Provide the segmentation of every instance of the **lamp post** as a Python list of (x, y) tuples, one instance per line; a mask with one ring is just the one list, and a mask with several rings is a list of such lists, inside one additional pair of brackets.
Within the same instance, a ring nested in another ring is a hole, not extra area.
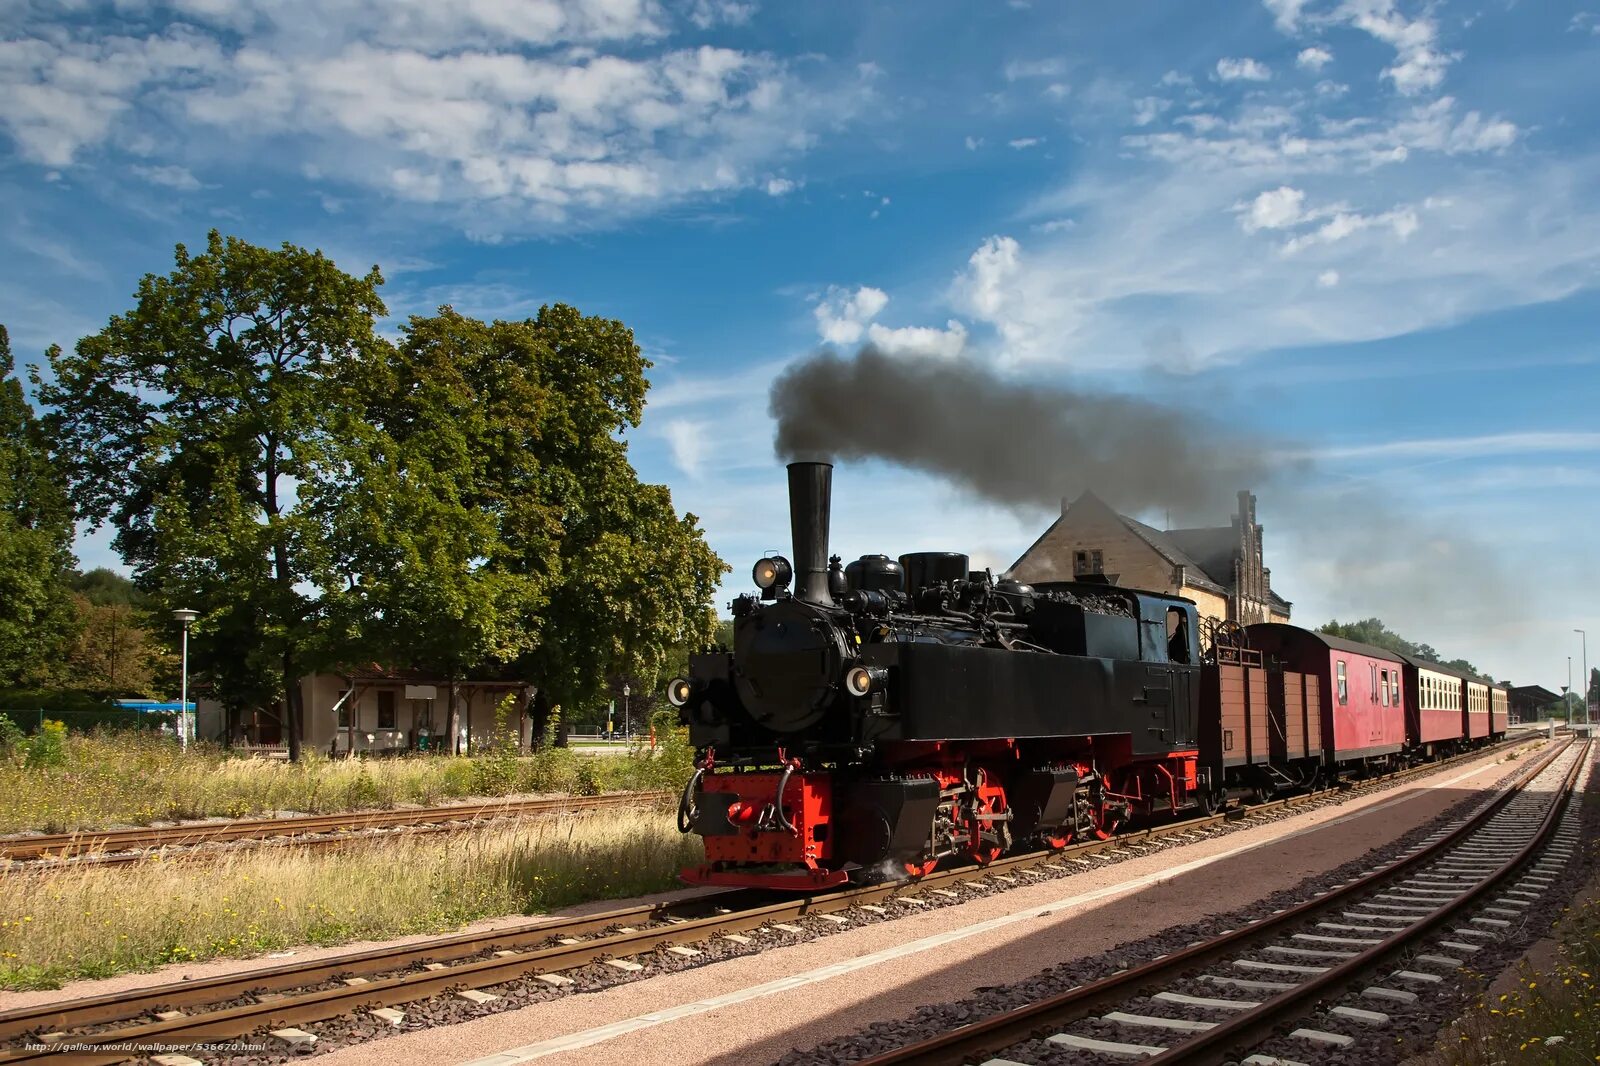
[(198, 616), (198, 612), (191, 609), (176, 609), (172, 612), (173, 618), (182, 625), (181, 680), (180, 712), (179, 719), (179, 736), (181, 749), (187, 750), (189, 723), (187, 692), (187, 652), (188, 634), (190, 625)]
[(629, 700), (631, 692), (631, 686), (626, 682), (623, 687), (624, 705), (624, 729), (625, 737), (631, 735), (631, 730), (629, 708)]
[(1591, 724), (1590, 698), (1590, 680), (1586, 648), (1586, 630), (1576, 628), (1572, 631), (1580, 634), (1582, 642), (1582, 672), (1580, 676), (1583, 686), (1584, 724), (1586, 728)]

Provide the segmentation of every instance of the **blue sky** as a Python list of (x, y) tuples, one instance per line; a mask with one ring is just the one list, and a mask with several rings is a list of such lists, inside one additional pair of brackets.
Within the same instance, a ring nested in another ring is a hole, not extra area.
[[(426, 313), (443, 301), (480, 316), (520, 316), (556, 299), (628, 322), (656, 363), (652, 401), (631, 450), (643, 476), (668, 483), (735, 569), (731, 591), (763, 548), (785, 547), (787, 522), (766, 397), (775, 374), (824, 345), (875, 343), (905, 362), (970, 359), (1006, 379), (1133, 393), (1206, 414), (1309, 462), (1304, 485), (1260, 498), (1274, 583), (1304, 623), (1370, 614), (1502, 677), (1560, 686), (1581, 625), (1594, 631), (1600, 440), (1600, 135), (1600, 12), (1593, 3), (1256, 0), (1209, 4), (785, 3), (732, 0), (278, 0), (8, 0), (0, 15), (0, 314), (23, 361), (89, 332), (127, 306), (140, 273), (168, 269), (174, 242), (202, 243), (206, 230), (321, 247), (352, 272), (380, 263), (394, 314)], [(990, 566), (1010, 563), (1052, 515), (997, 507), (921, 474), (860, 462), (838, 468), (834, 546), (844, 553), (959, 547)], [(102, 534), (81, 539), (84, 565), (112, 562)]]

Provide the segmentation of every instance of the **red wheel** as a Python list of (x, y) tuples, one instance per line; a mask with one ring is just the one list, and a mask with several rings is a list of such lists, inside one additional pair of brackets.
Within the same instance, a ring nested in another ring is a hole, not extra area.
[(1065, 848), (1070, 842), (1070, 837), (1045, 836), (1042, 841), (1049, 850), (1060, 850)]
[(937, 865), (937, 859), (931, 859), (921, 862), (909, 862), (903, 863), (904, 872), (911, 878), (920, 878), (932, 873)]

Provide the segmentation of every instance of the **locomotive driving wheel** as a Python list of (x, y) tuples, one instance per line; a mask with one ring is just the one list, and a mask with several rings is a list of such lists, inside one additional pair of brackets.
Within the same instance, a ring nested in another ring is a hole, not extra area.
[(967, 850), (971, 859), (979, 865), (985, 865), (997, 859), (1009, 850), (1011, 843), (1009, 823), (1011, 816), (1003, 788), (990, 784), (987, 772), (979, 768), (976, 783), (969, 793), (966, 807), (969, 841)]

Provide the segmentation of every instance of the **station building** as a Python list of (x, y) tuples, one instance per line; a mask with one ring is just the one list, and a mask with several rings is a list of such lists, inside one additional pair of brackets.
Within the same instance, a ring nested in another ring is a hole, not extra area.
[(1062, 504), (1062, 514), (1007, 571), (1010, 577), (1027, 583), (1089, 579), (1184, 596), (1194, 601), (1203, 620), (1232, 621), (1244, 626), (1256, 622), (1289, 622), (1292, 605), (1272, 590), (1270, 570), (1264, 564), (1261, 527), (1255, 519), (1255, 496), (1243, 490), (1238, 495), (1238, 511), (1225, 526), (1160, 530), (1116, 511), (1090, 491)]
[[(301, 741), (305, 749), (337, 754), (353, 751), (449, 750), (448, 727), (449, 680), (418, 671), (387, 669), (371, 666), (310, 674), (300, 680), (303, 711)], [(456, 750), (467, 751), (488, 741), (497, 729), (495, 710), (509, 694), (513, 709), (508, 720), (524, 749), (531, 746), (528, 706), (535, 692), (533, 684), (520, 680), (456, 680), (459, 716)], [(243, 743), (273, 748), (288, 742), (279, 705), (244, 712), (241, 724)], [(209, 732), (202, 705), (200, 736), (221, 740), (222, 717), (218, 709)]]

